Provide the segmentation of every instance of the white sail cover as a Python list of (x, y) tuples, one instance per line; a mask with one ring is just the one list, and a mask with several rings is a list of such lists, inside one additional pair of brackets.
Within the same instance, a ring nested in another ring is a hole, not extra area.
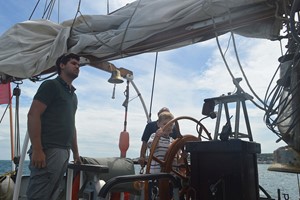
[[(74, 20), (69, 20), (59, 24), (45, 20), (26, 21), (15, 25), (5, 32), (0, 38), (0, 75), (5, 74), (13, 77), (24, 78), (28, 78), (36, 75), (54, 66), (55, 61), (62, 53), (69, 52), (77, 53), (83, 56), (87, 55), (95, 57), (101, 61), (114, 59), (139, 54), (145, 52), (166, 50), (202, 41), (214, 37), (214, 34), (201, 32), (203, 28), (210, 27), (222, 34), (229, 31), (234, 30), (248, 37), (258, 37), (270, 39), (274, 36), (278, 35), (280, 28), (275, 20), (270, 18), (262, 24), (256, 23), (256, 28), (251, 23), (250, 33), (247, 29), (247, 23), (250, 19), (248, 18), (244, 21), (234, 24), (236, 19), (240, 20), (249, 13), (256, 12), (265, 13), (274, 8), (266, 4), (264, 0), (145, 0), (140, 0), (130, 4), (109, 15), (87, 15), (81, 16)], [(225, 26), (218, 25), (222, 23), (228, 24)]]

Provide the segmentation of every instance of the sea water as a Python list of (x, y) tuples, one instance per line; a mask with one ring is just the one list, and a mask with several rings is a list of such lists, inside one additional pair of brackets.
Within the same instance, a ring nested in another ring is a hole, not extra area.
[[(298, 174), (290, 173), (284, 173), (280, 172), (268, 171), (269, 164), (258, 164), (259, 180), (259, 185), (263, 187), (271, 197), (277, 200), (277, 199), (286, 200), (300, 200), (298, 180), (299, 178)], [(0, 176), (10, 171), (11, 171), (11, 161), (7, 160), (0, 160)], [(29, 175), (29, 171), (28, 166), (29, 161), (25, 161), (23, 166), (23, 170), (22, 170), (24, 175)], [(135, 169), (136, 173), (138, 174), (141, 168), (137, 165), (136, 164)], [(280, 193), (278, 193), (278, 190), (280, 190)], [(262, 193), (261, 196), (263, 196)]]
[[(278, 172), (272, 171), (268, 171), (270, 164), (258, 164), (259, 180), (259, 185), (263, 187), (271, 196), (273, 198), (277, 200), (277, 199), (286, 200), (300, 200), (299, 187), (299, 174), (289, 173)], [(280, 196), (278, 199), (278, 194), (277, 190), (280, 190)]]

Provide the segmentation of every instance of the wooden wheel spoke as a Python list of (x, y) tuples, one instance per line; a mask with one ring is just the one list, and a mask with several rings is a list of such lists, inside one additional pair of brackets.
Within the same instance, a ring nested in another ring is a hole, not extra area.
[(183, 179), (187, 179), (187, 176), (186, 175), (182, 173), (177, 170), (173, 169), (171, 169), (171, 173), (172, 172), (180, 178)]
[(152, 159), (157, 162), (162, 166), (163, 166), (165, 162), (162, 160), (161, 160), (155, 156), (154, 155)]

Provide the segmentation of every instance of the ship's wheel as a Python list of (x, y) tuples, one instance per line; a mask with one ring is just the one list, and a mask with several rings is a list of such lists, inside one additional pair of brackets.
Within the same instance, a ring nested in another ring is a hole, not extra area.
[[(207, 130), (201, 122), (191, 117), (185, 116), (175, 118), (166, 124), (163, 128), (164, 131), (170, 125), (175, 123), (177, 129), (179, 133), (176, 140), (170, 145), (167, 151), (163, 160), (158, 159), (154, 154), (154, 152), (159, 141), (159, 136), (155, 137), (151, 145), (150, 154), (148, 158), (146, 169), (146, 173), (150, 173), (151, 160), (153, 160), (159, 163), (161, 168), (161, 172), (171, 173), (177, 177), (181, 182), (181, 187), (179, 192), (180, 198), (189, 199), (192, 195), (192, 189), (190, 186), (189, 181), (191, 173), (190, 167), (190, 163), (188, 160), (187, 152), (185, 150), (185, 143), (193, 141), (201, 141), (202, 134), (203, 130), (207, 137), (207, 139), (212, 140), (210, 133)], [(195, 122), (199, 128), (198, 131), (198, 135), (194, 136), (190, 134), (185, 135), (181, 135), (179, 126), (178, 121), (183, 119), (187, 119)], [(168, 191), (170, 190), (169, 180), (159, 180), (159, 199), (162, 199), (166, 200), (170, 199), (170, 195)], [(144, 192), (145, 196), (144, 199), (147, 200), (149, 199), (149, 186), (148, 182), (145, 182)]]

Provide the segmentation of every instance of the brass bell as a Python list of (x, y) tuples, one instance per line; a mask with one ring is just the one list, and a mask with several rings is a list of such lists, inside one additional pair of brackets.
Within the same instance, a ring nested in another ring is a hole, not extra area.
[(300, 172), (300, 167), (299, 169), (300, 163), (300, 156), (299, 152), (293, 149), (293, 148), (289, 146), (285, 146), (279, 148), (273, 152), (273, 156), (274, 160), (272, 164), (270, 165), (268, 169), (269, 171), (286, 172), (291, 173), (295, 173), (299, 174)]
[(122, 78), (120, 74), (120, 71), (118, 69), (114, 69), (116, 70), (113, 70), (111, 76), (108, 81), (110, 83), (117, 84), (125, 82), (123, 81)]

